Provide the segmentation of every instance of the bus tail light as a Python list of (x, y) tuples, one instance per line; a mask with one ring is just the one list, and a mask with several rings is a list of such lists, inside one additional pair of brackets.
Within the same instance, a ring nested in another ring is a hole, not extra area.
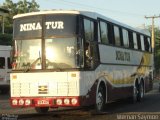
[[(28, 107), (33, 107), (38, 105), (39, 106), (45, 106), (43, 105), (48, 106), (52, 106), (50, 107), (54, 106), (58, 107), (59, 106), (79, 106), (80, 104), (79, 105), (79, 101), (78, 97), (58, 97), (60, 98), (56, 97), (58, 98), (50, 98), (46, 99), (42, 98), (11, 98), (11, 105), (14, 107), (23, 107), (21, 106)], [(49, 102), (47, 103), (47, 105), (45, 101)]]
[(26, 99), (25, 102), (26, 107), (27, 106), (31, 105), (31, 100), (30, 99)]
[(18, 105), (18, 100), (17, 99), (13, 99), (12, 102), (13, 107), (14, 106)]
[(32, 100), (30, 99), (12, 99), (11, 102), (12, 105), (15, 106), (31, 106), (32, 104)]
[(64, 104), (69, 105), (70, 104), (70, 100), (66, 98), (65, 100), (64, 98)]
[(79, 101), (75, 98), (74, 97), (71, 101), (72, 105), (76, 105), (78, 102)]
[(18, 103), (20, 104), (18, 105), (24, 105), (24, 100), (22, 99), (20, 99)]
[(62, 99), (57, 99), (56, 103), (58, 104), (56, 105), (62, 105)]

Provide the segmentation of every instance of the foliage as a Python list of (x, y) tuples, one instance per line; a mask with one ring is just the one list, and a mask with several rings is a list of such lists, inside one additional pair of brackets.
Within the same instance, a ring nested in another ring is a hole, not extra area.
[[(8, 44), (9, 43), (11, 43), (12, 39), (7, 39), (11, 37), (9, 36), (12, 36), (13, 28), (13, 16), (17, 14), (32, 12), (39, 11), (39, 5), (34, 1), (36, 0), (31, 0), (31, 2), (30, 2), (26, 0), (20, 0), (16, 3), (12, 3), (14, 2), (11, 0), (5, 0), (5, 2), (3, 4), (2, 8), (4, 8), (8, 10), (9, 10), (9, 14), (6, 18), (5, 16), (5, 33), (8, 33), (4, 35), (0, 34), (0, 44), (4, 44), (3, 45), (7, 42), (2, 40), (10, 40), (6, 43)], [(0, 30), (2, 29), (1, 27)]]
[(12, 43), (12, 34), (0, 34), (0, 44), (3, 45), (11, 45)]
[(160, 73), (160, 29), (158, 28), (156, 28), (155, 31), (155, 54), (154, 58), (155, 66), (155, 71), (156, 73)]

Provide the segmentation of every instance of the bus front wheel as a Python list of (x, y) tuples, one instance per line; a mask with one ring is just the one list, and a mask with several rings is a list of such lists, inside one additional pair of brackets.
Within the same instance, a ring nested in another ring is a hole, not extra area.
[(49, 109), (49, 107), (36, 107), (35, 109), (37, 113), (47, 113)]

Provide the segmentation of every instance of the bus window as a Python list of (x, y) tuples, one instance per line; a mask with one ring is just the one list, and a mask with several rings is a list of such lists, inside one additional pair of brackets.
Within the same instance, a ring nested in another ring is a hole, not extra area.
[(137, 37), (138, 49), (141, 50), (141, 44), (140, 35), (138, 34), (137, 33)]
[(124, 48), (125, 47), (129, 47), (129, 42), (128, 35), (128, 31), (124, 29), (122, 29), (123, 39)]
[(148, 40), (146, 35), (145, 37), (144, 35), (144, 43), (145, 51), (149, 52), (149, 45), (150, 45)]
[(90, 20), (86, 19), (84, 19), (84, 25), (85, 39), (87, 41), (93, 41), (94, 39), (94, 22)]
[(0, 57), (0, 69), (5, 69), (5, 58), (4, 57)]
[(107, 44), (109, 43), (108, 36), (108, 28), (107, 30), (108, 27), (106, 23), (101, 21), (100, 24), (100, 29), (101, 41), (102, 43)]
[(24, 40), (15, 40), (15, 46), (16, 51), (15, 58), (14, 57), (15, 63), (14, 61), (15, 67), (13, 68), (19, 70), (26, 69), (40, 69), (42, 68), (41, 61), (42, 56), (40, 55), (42, 55), (41, 48), (41, 39), (26, 39), (28, 40), (22, 39)]
[(149, 52), (151, 52), (152, 51), (151, 46), (151, 40), (148, 36), (147, 40), (149, 44)]
[(46, 57), (46, 69), (60, 69), (73, 68), (77, 68), (82, 67), (80, 66), (84, 63), (80, 63), (83, 62), (80, 55), (82, 55), (82, 49), (80, 45), (82, 43), (77, 43), (82, 41), (78, 41), (76, 37), (72, 36), (74, 37), (60, 38), (45, 39)]
[(85, 44), (85, 51), (86, 63), (86, 67), (91, 67), (91, 63), (90, 65), (91, 61), (91, 57), (90, 53), (91, 55), (90, 50), (89, 43), (87, 41)]
[(137, 38), (136, 33), (133, 33), (133, 39), (134, 45), (134, 49), (138, 49), (137, 40)]
[(85, 41), (84, 45), (85, 49), (85, 62), (86, 68), (91, 68), (91, 69), (95, 67), (96, 64), (97, 66), (98, 56), (98, 47), (97, 42), (94, 37), (97, 33), (95, 32), (95, 33), (94, 35), (94, 31), (96, 31), (96, 27), (94, 23), (95, 22), (87, 19), (84, 19), (84, 30), (85, 34), (84, 32), (85, 37), (84, 35)]
[(133, 36), (133, 32), (129, 31), (128, 33), (129, 37), (129, 48), (134, 48)]
[(114, 27), (114, 35), (115, 41), (115, 45), (120, 46), (121, 44), (120, 38), (120, 34), (119, 27), (115, 26)]
[(144, 41), (144, 36), (142, 35), (140, 35), (141, 43), (141, 47), (143, 51), (145, 50)]

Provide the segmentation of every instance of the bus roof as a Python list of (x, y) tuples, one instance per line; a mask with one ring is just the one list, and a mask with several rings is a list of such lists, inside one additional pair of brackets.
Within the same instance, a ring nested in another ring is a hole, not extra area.
[(46, 10), (48, 11), (30, 12), (32, 13), (19, 14), (14, 16), (13, 19), (24, 17), (29, 16), (38, 15), (53, 14), (79, 14), (90, 17), (91, 18), (95, 19), (100, 18), (115, 24), (121, 26), (123, 26), (124, 27), (140, 33), (150, 36), (150, 32), (147, 30), (145, 30), (137, 28), (132, 27), (123, 23), (119, 22), (115, 20), (100, 14), (96, 13), (97, 12), (86, 11), (70, 10), (48, 10), (50, 11)]
[(11, 46), (1, 45), (0, 46), (0, 51), (9, 50), (11, 50)]

